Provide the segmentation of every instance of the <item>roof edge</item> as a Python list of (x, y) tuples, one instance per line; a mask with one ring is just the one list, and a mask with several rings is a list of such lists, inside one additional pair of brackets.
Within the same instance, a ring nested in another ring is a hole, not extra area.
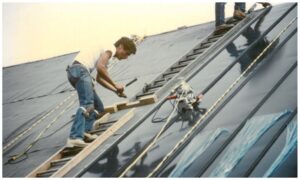
[(36, 63), (42, 61), (48, 61), (52, 59), (52, 58), (56, 58), (69, 55), (72, 54), (80, 52), (81, 51), (77, 51), (73, 52), (60, 55), (54, 56), (48, 58), (37, 60), (35, 60), (28, 62), (17, 64), (4, 67), (2, 68), (4, 69), (13, 67), (22, 65)]

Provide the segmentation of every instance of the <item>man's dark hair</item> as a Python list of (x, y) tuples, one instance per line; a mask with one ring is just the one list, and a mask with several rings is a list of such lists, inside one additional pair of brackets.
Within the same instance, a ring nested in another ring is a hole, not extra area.
[(136, 46), (134, 42), (130, 38), (126, 37), (123, 37), (121, 38), (117, 41), (114, 43), (115, 48), (116, 47), (117, 47), (121, 44), (123, 45), (124, 49), (130, 53), (131, 54), (135, 54), (136, 52)]

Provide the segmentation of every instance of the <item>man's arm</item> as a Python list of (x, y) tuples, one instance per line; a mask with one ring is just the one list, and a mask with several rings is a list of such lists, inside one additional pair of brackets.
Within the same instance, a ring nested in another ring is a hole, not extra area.
[(100, 84), (107, 89), (112, 91), (116, 93), (117, 91), (118, 90), (109, 83), (99, 76), (99, 74), (97, 74), (96, 81)]
[(120, 97), (125, 97), (126, 99), (126, 96), (123, 92), (121, 93), (118, 92), (117, 89), (110, 84), (102, 78), (97, 74), (97, 78), (96, 81), (104, 87), (108, 89), (109, 90), (113, 91), (114, 92)]
[(110, 77), (108, 72), (106, 68), (106, 66), (108, 63), (108, 61), (112, 55), (113, 54), (109, 51), (107, 51), (103, 53), (100, 57), (100, 59), (97, 64), (97, 71), (98, 73), (101, 77), (102, 78), (111, 85), (111, 86), (116, 87), (116, 85), (112, 79)]

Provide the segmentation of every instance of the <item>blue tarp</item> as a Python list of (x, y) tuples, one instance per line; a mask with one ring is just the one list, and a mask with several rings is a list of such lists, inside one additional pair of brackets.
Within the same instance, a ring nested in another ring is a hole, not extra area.
[(220, 161), (218, 166), (211, 172), (210, 177), (227, 177), (234, 168), (238, 163), (244, 156), (248, 151), (257, 141), (269, 128), (283, 117), (290, 114), (291, 112), (290, 110), (286, 110), (283, 112), (259, 116), (254, 117), (247, 121), (247, 122), (243, 128), (232, 142), (228, 148), (224, 155)]
[(276, 159), (271, 166), (264, 175), (264, 177), (268, 177), (272, 176), (275, 171), (279, 168), (282, 163), (286, 161), (286, 160), (289, 156), (295, 149), (297, 146), (297, 122), (295, 121), (291, 121), (293, 122), (290, 122), (287, 128), (286, 142), (284, 147), (279, 155)]
[(194, 138), (186, 149), (182, 157), (176, 166), (170, 174), (169, 177), (180, 177), (189, 166), (217, 139), (221, 134), (228, 133), (228, 130), (227, 130), (223, 128), (218, 128), (216, 131), (212, 132), (201, 133)]

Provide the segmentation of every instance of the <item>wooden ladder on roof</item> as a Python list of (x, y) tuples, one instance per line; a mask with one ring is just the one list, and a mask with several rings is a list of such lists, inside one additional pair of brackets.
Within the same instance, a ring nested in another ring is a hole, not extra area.
[(191, 65), (191, 64), (195, 64), (196, 61), (200, 61), (197, 59), (202, 56), (204, 54), (221, 39), (222, 39), (227, 32), (240, 22), (240, 20), (235, 20), (237, 19), (229, 18), (226, 23), (234, 25), (234, 26), (226, 30), (223, 30), (219, 32), (213, 32), (206, 38), (193, 48), (185, 55), (167, 69), (155, 79), (151, 82), (150, 83), (145, 85), (142, 91), (137, 94), (136, 97), (139, 98), (144, 96), (156, 94), (160, 91), (165, 91), (161, 89), (179, 74), (183, 72), (185, 68)]
[[(62, 177), (65, 175), (91, 153), (102, 144), (134, 116), (135, 107), (141, 106), (154, 103), (157, 101), (157, 97), (155, 95), (143, 97), (136, 101), (132, 102), (127, 102), (116, 103), (115, 105), (111, 106), (105, 108), (106, 114), (95, 122), (94, 126), (98, 128), (90, 132), (92, 134), (97, 134), (98, 138), (89, 144), (87, 147), (83, 148), (75, 147), (77, 148), (70, 148), (64, 147), (57, 152), (53, 155), (47, 160), (26, 176), (27, 177)], [(110, 114), (118, 111), (119, 110), (128, 109), (131, 108), (127, 113), (117, 120), (110, 120)]]

